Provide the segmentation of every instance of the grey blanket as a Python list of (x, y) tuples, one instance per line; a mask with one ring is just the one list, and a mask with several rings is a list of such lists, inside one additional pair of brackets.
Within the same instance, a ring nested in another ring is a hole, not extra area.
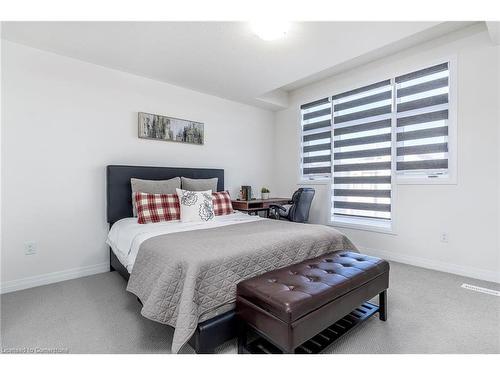
[(175, 328), (171, 352), (177, 353), (193, 334), (201, 315), (216, 308), (235, 301), (237, 283), (248, 278), (330, 252), (349, 249), (356, 251), (354, 245), (342, 234), (331, 227), (271, 220), (270, 219), (215, 228), (162, 235), (146, 240), (141, 246), (128, 283), (127, 290), (135, 294), (143, 302), (142, 315), (151, 320), (170, 325)]

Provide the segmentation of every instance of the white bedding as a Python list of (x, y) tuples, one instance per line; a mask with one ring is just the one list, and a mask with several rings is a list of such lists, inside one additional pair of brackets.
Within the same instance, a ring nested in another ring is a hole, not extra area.
[(207, 222), (186, 222), (174, 221), (144, 224), (138, 224), (137, 218), (125, 218), (116, 222), (110, 229), (106, 243), (110, 246), (120, 262), (125, 266), (129, 273), (131, 272), (141, 244), (148, 239), (160, 235), (178, 232), (212, 228), (235, 224), (244, 223), (260, 220), (266, 220), (257, 216), (251, 216), (240, 212), (236, 212), (228, 215), (216, 216), (214, 220)]

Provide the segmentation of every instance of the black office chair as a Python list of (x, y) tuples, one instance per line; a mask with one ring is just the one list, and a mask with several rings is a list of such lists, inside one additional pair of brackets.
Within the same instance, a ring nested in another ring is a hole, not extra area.
[(270, 205), (270, 212), (269, 217), (280, 220), (282, 219), (297, 222), (304, 223), (308, 221), (311, 204), (315, 194), (315, 189), (311, 188), (299, 188), (293, 195), (289, 205)]

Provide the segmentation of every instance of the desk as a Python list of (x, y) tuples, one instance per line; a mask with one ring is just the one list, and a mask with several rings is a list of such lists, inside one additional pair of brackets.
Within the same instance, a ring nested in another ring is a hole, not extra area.
[(269, 213), (269, 206), (275, 204), (279, 205), (288, 204), (291, 198), (271, 198), (267, 199), (256, 199), (247, 201), (241, 200), (232, 200), (233, 209), (240, 211), (246, 212), (249, 214), (253, 213), (257, 215), (259, 211), (266, 211), (266, 218)]

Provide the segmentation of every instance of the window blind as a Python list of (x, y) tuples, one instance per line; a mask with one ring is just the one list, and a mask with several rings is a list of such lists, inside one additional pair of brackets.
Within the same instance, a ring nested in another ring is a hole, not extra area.
[(393, 91), (390, 79), (343, 93), (332, 97), (333, 113), (333, 151), (334, 155), (332, 197), (333, 215), (383, 219), (387, 220), (391, 219), (391, 166), (392, 160), (391, 143), (392, 139), (391, 122)]
[(400, 76), (395, 79), (396, 87), (397, 157), (397, 174), (418, 175), (426, 174), (432, 177), (446, 176), (448, 169), (448, 128), (449, 106), (449, 67), (447, 62)]
[(302, 140), (302, 161), (301, 165), (302, 175), (304, 179), (308, 179), (331, 178), (331, 104), (329, 98), (319, 100), (301, 106)]

